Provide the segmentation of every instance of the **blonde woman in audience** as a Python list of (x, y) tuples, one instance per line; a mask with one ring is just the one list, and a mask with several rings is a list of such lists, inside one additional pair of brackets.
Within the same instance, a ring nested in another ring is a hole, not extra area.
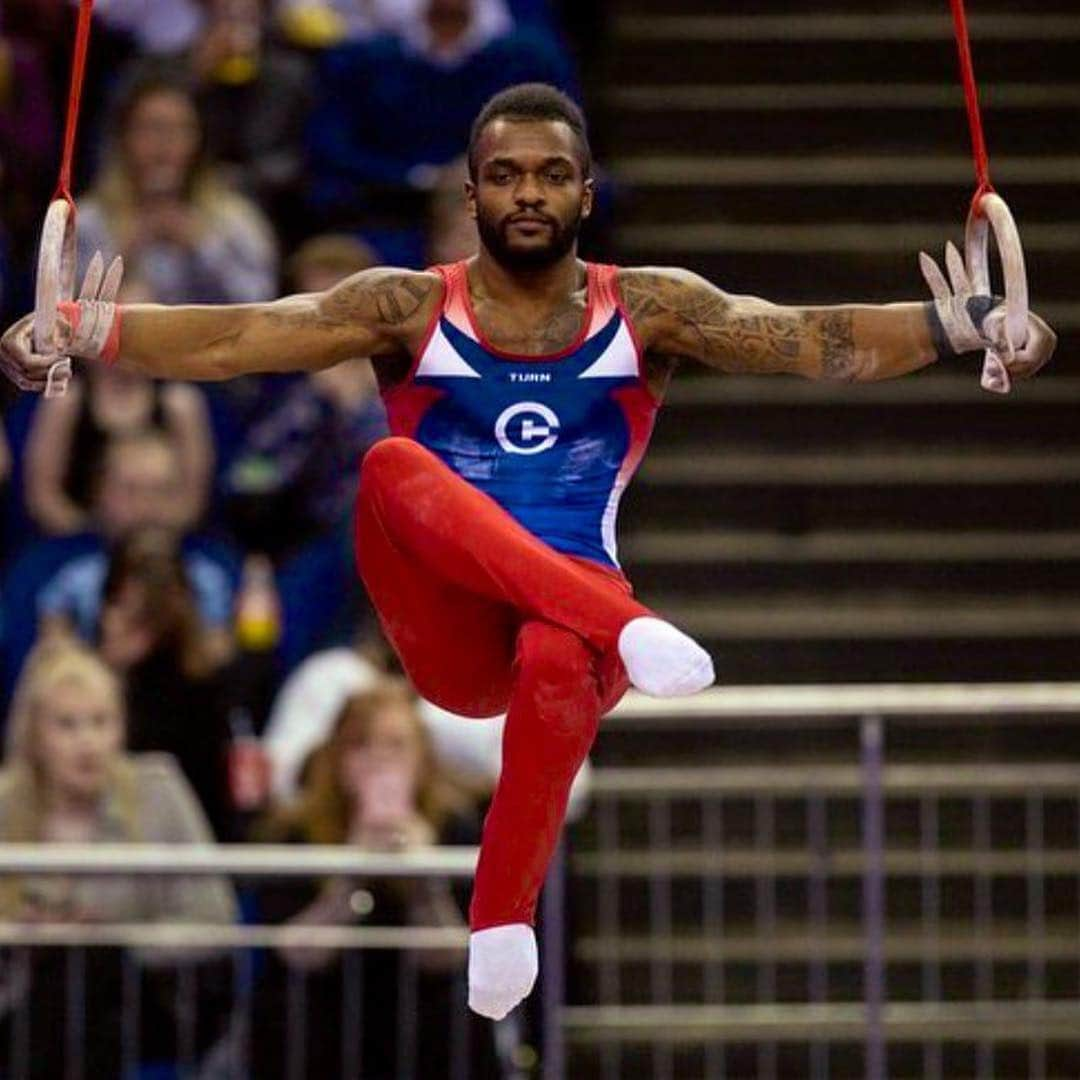
[[(210, 843), (212, 836), (193, 793), (171, 757), (163, 754), (130, 755), (125, 752), (126, 727), (120, 682), (94, 652), (73, 640), (57, 637), (38, 646), (27, 661), (16, 690), (8, 726), (5, 764), (0, 771), (0, 838), (6, 842), (114, 843), (139, 841), (172, 844)], [(180, 919), (199, 922), (233, 922), (237, 916), (235, 897), (225, 881), (213, 878), (60, 877), (7, 879), (0, 888), (0, 918), (71, 918), (101, 921)]]
[[(141, 841), (163, 844), (204, 844), (210, 841), (209, 827), (192, 793), (170, 756), (155, 754), (132, 756), (125, 752), (125, 719), (119, 682), (92, 651), (68, 639), (54, 639), (39, 645), (28, 659), (16, 691), (8, 724), (6, 761), (0, 772), (0, 839), (9, 843), (117, 843)], [(163, 922), (230, 923), (238, 918), (235, 897), (226, 881), (214, 878), (20, 875), (0, 880), (0, 918), (10, 922)], [(5, 964), (1, 1001), (25, 1012), (21, 1022), (29, 1026), (31, 1076), (64, 1076), (64, 1040), (55, 1039), (69, 1003), (63, 992), (66, 958), (60, 950), (45, 949)], [(86, 1011), (85, 1076), (119, 1075), (122, 993), (121, 963), (114, 950), (90, 949), (82, 952), (86, 972), (81, 1009)], [(160, 1041), (175, 1028), (156, 994), (149, 994), (142, 1018), (144, 1053), (168, 1057), (172, 1049)], [(206, 956), (158, 947), (137, 950), (133, 955), (140, 964), (174, 966)], [(151, 975), (143, 978), (143, 987), (161, 986)], [(0, 1037), (0, 1056), (11, 1043)]]
[(202, 302), (247, 302), (268, 299), (275, 293), (277, 268), (276, 244), (270, 224), (252, 202), (226, 188), (203, 158), (203, 130), (192, 92), (183, 81), (155, 72), (136, 76), (121, 96), (112, 123), (115, 140), (89, 196), (79, 201), (79, 261), (85, 266), (94, 251), (124, 255), (125, 263), (161, 303)]

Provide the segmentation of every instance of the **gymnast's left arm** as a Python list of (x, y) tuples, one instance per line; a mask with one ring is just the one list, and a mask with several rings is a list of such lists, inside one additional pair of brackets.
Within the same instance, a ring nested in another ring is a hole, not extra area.
[[(855, 304), (816, 307), (785, 306), (754, 297), (729, 294), (686, 269), (648, 269), (622, 270), (619, 281), (624, 304), (646, 351), (669, 357), (693, 359), (729, 374), (794, 374), (816, 380), (867, 382), (899, 377), (956, 354), (986, 348), (1003, 334), (1004, 308), (989, 297), (959, 302), (956, 312), (940, 304), (911, 302), (881, 305)], [(1034, 375), (1051, 357), (1057, 338), (1042, 318), (1030, 315), (1028, 340), (1009, 365), (1009, 372), (1020, 379)]]

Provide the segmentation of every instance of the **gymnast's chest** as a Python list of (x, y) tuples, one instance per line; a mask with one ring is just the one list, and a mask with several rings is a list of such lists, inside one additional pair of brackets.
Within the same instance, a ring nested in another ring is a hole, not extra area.
[(619, 314), (615, 313), (582, 343), (554, 356), (532, 358), (503, 356), (444, 317), (435, 328), (414, 372), (413, 385), (423, 398), (423, 414), (414, 434), (461, 473), (475, 480), (509, 469), (579, 477), (592, 471), (616, 469), (628, 446), (629, 422), (641, 410), (632, 404), (641, 395), (637, 353)]
[(486, 455), (508, 454), (520, 457), (539, 456), (556, 447), (590, 440), (604, 427), (603, 418), (612, 408), (610, 383), (579, 378), (571, 363), (557, 360), (537, 361), (514, 361), (494, 357), (475, 377), (419, 375), (415, 382), (434, 391), (432, 403), (419, 430), (422, 440), (436, 442), (442, 448), (464, 450)]

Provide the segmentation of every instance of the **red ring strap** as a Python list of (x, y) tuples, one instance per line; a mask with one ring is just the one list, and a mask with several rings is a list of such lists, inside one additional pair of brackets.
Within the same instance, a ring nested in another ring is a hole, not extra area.
[(969, 125), (977, 186), (972, 205), (976, 207), (984, 194), (994, 191), (989, 175), (989, 160), (984, 135), (968, 31), (964, 0), (950, 0)]
[(78, 125), (91, 24), (93, 0), (80, 0), (71, 75), (62, 158), (55, 198), (63, 198), (74, 206), (71, 194), (72, 166)]

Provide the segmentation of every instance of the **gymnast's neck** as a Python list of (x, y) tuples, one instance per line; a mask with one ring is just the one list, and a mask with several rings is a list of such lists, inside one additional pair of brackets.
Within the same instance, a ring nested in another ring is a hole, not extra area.
[(474, 294), (486, 296), (497, 302), (513, 305), (519, 303), (542, 306), (547, 303), (556, 304), (583, 287), (586, 276), (585, 264), (578, 258), (576, 247), (550, 266), (529, 269), (510, 268), (499, 262), (483, 245), (479, 252), (469, 263), (468, 272), (470, 286)]

